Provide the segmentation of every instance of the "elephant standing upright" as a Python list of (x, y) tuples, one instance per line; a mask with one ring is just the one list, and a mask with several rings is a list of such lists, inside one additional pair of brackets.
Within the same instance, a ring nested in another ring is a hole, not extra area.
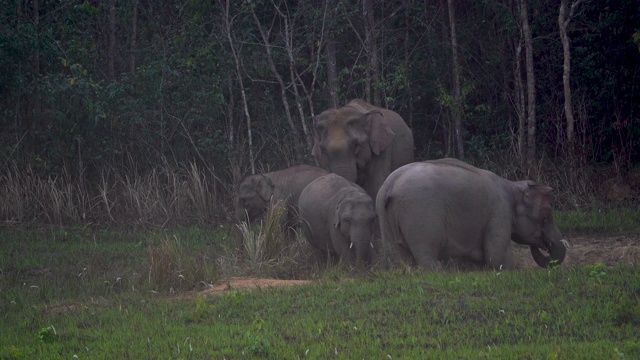
[[(479, 169), (457, 159), (443, 159), (414, 163), (403, 166), (392, 173), (379, 190), (376, 203), (383, 241), (396, 245), (400, 256), (405, 261), (417, 264), (427, 271), (441, 268), (439, 261), (464, 260), (500, 268), (514, 268), (511, 241), (530, 246), (532, 255), (538, 266), (545, 267), (552, 261), (560, 265), (566, 254), (565, 241), (552, 220), (552, 189), (529, 181), (512, 182), (485, 170)], [(549, 256), (542, 255), (540, 249), (548, 251)]]
[(325, 110), (314, 119), (314, 145), (312, 154), (321, 167), (359, 185), (375, 200), (379, 188), (390, 173), (397, 168), (413, 161), (414, 155), (413, 137), (411, 131), (401, 117), (393, 111), (374, 106), (362, 100), (355, 99), (341, 108)]
[[(254, 222), (265, 214), (270, 200), (282, 200), (286, 202), (286, 212), (282, 224), (288, 229), (295, 225), (297, 217), (297, 203), (301, 192), (310, 182), (319, 177), (329, 173), (325, 170), (311, 165), (299, 165), (280, 170), (261, 174), (251, 175), (243, 179), (238, 188), (236, 195), (235, 214), (238, 221)], [(237, 245), (241, 245), (239, 237)]]
[(372, 257), (376, 215), (373, 199), (359, 186), (335, 174), (329, 174), (313, 180), (302, 192), (299, 199), (299, 208), (302, 228), (309, 243), (315, 248), (322, 258), (333, 256), (344, 258), (350, 261), (356, 259), (366, 265), (370, 265)]

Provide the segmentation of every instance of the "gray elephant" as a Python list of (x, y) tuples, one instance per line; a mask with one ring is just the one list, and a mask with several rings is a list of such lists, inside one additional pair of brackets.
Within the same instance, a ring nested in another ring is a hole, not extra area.
[[(378, 192), (376, 205), (383, 240), (398, 249), (400, 257), (406, 262), (416, 263), (425, 270), (437, 270), (443, 266), (439, 261), (461, 261), (487, 265), (497, 269), (514, 269), (511, 241), (529, 246), (534, 260), (540, 267), (547, 267), (552, 260), (559, 265), (566, 255), (565, 241), (552, 219), (552, 189), (529, 181), (509, 181), (489, 171), (483, 170), (456, 159), (443, 159), (408, 164), (394, 171), (386, 180)], [(539, 249), (549, 251), (547, 257)]]
[(412, 133), (402, 118), (395, 112), (372, 105), (362, 100), (355, 99), (343, 107), (336, 109), (329, 109), (324, 111), (314, 119), (314, 143), (312, 154), (317, 161), (320, 167), (337, 174), (361, 186), (374, 200), (379, 188), (390, 173), (397, 168), (413, 161), (413, 153), (414, 149)]
[[(329, 173), (325, 170), (311, 165), (299, 165), (280, 170), (261, 174), (251, 175), (243, 179), (237, 189), (235, 209), (235, 213), (237, 221), (245, 221), (250, 223), (262, 218), (271, 199), (275, 201), (280, 200), (286, 201), (286, 210), (282, 224), (288, 229), (295, 225), (297, 217), (297, 203), (301, 192), (310, 182), (319, 177)], [(241, 245), (239, 237), (237, 245)]]
[(329, 174), (313, 180), (302, 192), (299, 199), (299, 206), (302, 228), (309, 243), (315, 248), (322, 258), (330, 257), (341, 257), (352, 263), (354, 259), (364, 265), (369, 265), (372, 259), (374, 231), (376, 224), (376, 217), (373, 199), (359, 186), (335, 174)]

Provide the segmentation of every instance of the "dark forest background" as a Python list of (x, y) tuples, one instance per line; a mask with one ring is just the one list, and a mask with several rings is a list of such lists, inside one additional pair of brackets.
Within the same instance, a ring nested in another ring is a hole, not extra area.
[[(43, 222), (63, 225), (79, 223), (191, 224), (227, 221), (235, 184), (246, 174), (311, 162), (312, 116), (357, 97), (399, 112), (414, 132), (416, 160), (455, 156), (514, 180), (528, 178), (555, 186), (561, 208), (584, 208), (606, 202), (637, 206), (640, 168), (640, 3), (636, 0), (428, 0), (362, 1), (316, 0), (194, 1), (114, 0), (7, 0), (0, 3), (0, 215), (5, 223)], [(562, 23), (570, 46), (563, 48)], [(570, 56), (570, 73), (563, 66), (566, 54)], [(562, 3), (566, 4), (563, 21), (559, 22)], [(569, 108), (565, 100), (568, 86), (571, 92)], [(531, 44), (531, 59), (527, 60), (527, 44)]]

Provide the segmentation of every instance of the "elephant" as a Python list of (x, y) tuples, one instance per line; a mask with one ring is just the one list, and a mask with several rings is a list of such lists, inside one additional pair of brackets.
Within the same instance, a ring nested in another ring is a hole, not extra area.
[(343, 258), (352, 264), (354, 260), (359, 264), (367, 266), (371, 264), (373, 251), (373, 240), (376, 223), (376, 215), (373, 199), (359, 186), (338, 175), (332, 173), (318, 178), (307, 185), (300, 195), (298, 206), (299, 207), (302, 229), (308, 241), (316, 251), (321, 259), (326, 259), (330, 256)]
[[(284, 169), (261, 174), (251, 175), (243, 179), (239, 185), (236, 196), (235, 213), (237, 220), (251, 223), (263, 217), (266, 212), (270, 200), (282, 200), (286, 202), (286, 210), (282, 224), (290, 235), (289, 229), (297, 224), (297, 203), (301, 192), (310, 182), (319, 177), (328, 174), (326, 170), (310, 165), (298, 165)], [(238, 237), (236, 246), (241, 249), (241, 238)]]
[[(383, 241), (397, 250), (401, 259), (429, 271), (442, 269), (442, 262), (453, 261), (462, 261), (498, 269), (511, 269), (515, 267), (510, 241), (529, 246), (533, 258), (540, 267), (563, 263), (566, 253), (566, 241), (552, 220), (552, 188), (529, 181), (510, 181), (486, 170), (480, 169), (457, 159), (446, 158), (438, 160), (411, 163), (397, 169), (388, 177), (378, 192), (376, 205)], [(543, 254), (540, 249), (547, 251), (548, 255)]]
[(326, 110), (314, 118), (314, 145), (311, 153), (319, 166), (325, 169), (359, 185), (375, 200), (379, 188), (390, 173), (397, 168), (414, 160), (414, 145), (412, 132), (401, 117), (395, 112), (372, 105), (362, 100), (356, 99), (340, 108)]

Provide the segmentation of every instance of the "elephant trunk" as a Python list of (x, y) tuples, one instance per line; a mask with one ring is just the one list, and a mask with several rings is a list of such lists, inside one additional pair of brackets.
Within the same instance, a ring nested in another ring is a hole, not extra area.
[(367, 266), (371, 264), (372, 260), (373, 245), (372, 244), (372, 232), (365, 229), (355, 229), (351, 231), (350, 237), (353, 247), (355, 251), (355, 257), (357, 262), (360, 262)]
[(354, 160), (351, 161), (331, 162), (329, 167), (329, 171), (338, 175), (350, 181), (355, 183), (357, 179), (357, 168)]
[(555, 225), (550, 223), (543, 232), (543, 236), (546, 247), (549, 253), (549, 256), (543, 255), (538, 246), (530, 246), (532, 256), (534, 260), (539, 266), (544, 268), (548, 267), (553, 260), (554, 265), (560, 265), (564, 260), (566, 253), (565, 241), (560, 232)]

